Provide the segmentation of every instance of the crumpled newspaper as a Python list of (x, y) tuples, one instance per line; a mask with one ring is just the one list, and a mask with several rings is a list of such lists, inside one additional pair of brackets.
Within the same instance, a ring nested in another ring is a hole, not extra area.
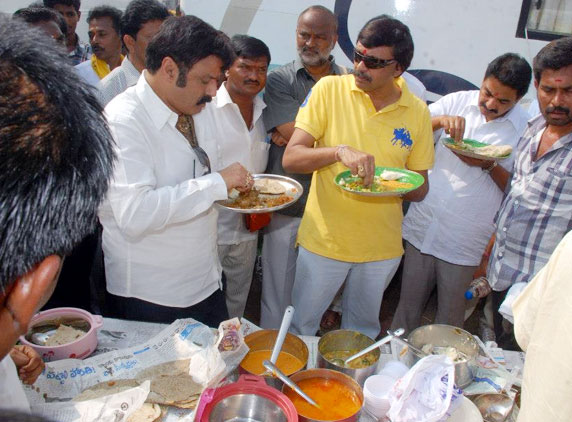
[(419, 360), (409, 371), (406, 375), (397, 381), (389, 394), (390, 409), (387, 415), (392, 422), (437, 422), (449, 416), (458, 406), (462, 397), (462, 391), (454, 386), (454, 364), (449, 357), (442, 355), (431, 355)]

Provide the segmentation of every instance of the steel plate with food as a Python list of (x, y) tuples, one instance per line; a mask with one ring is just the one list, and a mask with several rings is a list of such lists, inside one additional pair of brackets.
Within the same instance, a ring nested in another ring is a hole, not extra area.
[(376, 166), (374, 180), (371, 186), (367, 187), (363, 186), (363, 178), (352, 174), (349, 170), (339, 173), (334, 179), (334, 183), (342, 189), (355, 194), (367, 196), (398, 196), (412, 191), (420, 187), (424, 182), (423, 176), (413, 171), (399, 168), (385, 167)]
[(218, 205), (235, 212), (248, 214), (273, 212), (287, 207), (293, 204), (299, 199), (303, 192), (303, 188), (300, 183), (293, 179), (285, 176), (269, 174), (253, 174), (254, 184), (253, 189), (249, 192), (239, 194), (235, 198), (231, 198), (223, 201), (218, 201)]
[(512, 147), (509, 145), (492, 145), (474, 140), (470, 139), (463, 139), (460, 143), (451, 138), (442, 138), (442, 144), (447, 148), (460, 155), (472, 158), (475, 158), (490, 161), (497, 161), (509, 158), (512, 152)]

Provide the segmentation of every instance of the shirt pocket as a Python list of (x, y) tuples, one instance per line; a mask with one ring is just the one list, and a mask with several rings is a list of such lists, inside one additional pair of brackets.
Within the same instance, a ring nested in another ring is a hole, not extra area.
[(270, 146), (270, 144), (263, 141), (257, 141), (252, 145), (251, 152), (253, 171), (256, 173), (261, 173), (265, 171), (267, 165)]

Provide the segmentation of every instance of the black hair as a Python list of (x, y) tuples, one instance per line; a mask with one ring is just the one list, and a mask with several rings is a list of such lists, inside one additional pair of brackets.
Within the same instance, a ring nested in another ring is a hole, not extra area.
[(367, 48), (372, 48), (384, 46), (392, 47), (395, 60), (399, 63), (403, 71), (407, 69), (411, 63), (414, 52), (414, 43), (409, 28), (400, 21), (384, 14), (370, 19), (359, 32), (357, 41)]
[(234, 35), (231, 39), (232, 46), (237, 57), (241, 57), (250, 59), (265, 57), (269, 65), (271, 61), (271, 55), (268, 46), (264, 42), (257, 38), (245, 35)]
[(235, 55), (228, 36), (195, 16), (190, 15), (179, 17), (169, 17), (162, 25), (159, 31), (150, 42), (146, 51), (146, 68), (152, 75), (160, 69), (164, 57), (169, 57), (176, 63), (179, 69), (179, 77), (176, 85), (183, 88), (186, 84), (186, 75), (193, 65), (199, 61), (212, 55), (218, 57), (223, 62), (222, 71), (226, 70), (234, 61)]
[(90, 10), (87, 19), (88, 24), (92, 19), (108, 17), (112, 20), (113, 27), (117, 34), (121, 34), (121, 26), (122, 12), (118, 9), (114, 7), (108, 6), (99, 6)]
[(517, 54), (511, 53), (506, 53), (496, 58), (488, 65), (484, 78), (485, 79), (492, 76), (499, 80), (504, 85), (505, 85), (517, 91), (517, 98), (522, 98), (528, 90), (532, 76), (532, 69), (526, 60)]
[(170, 16), (169, 12), (166, 6), (156, 0), (132, 0), (127, 6), (121, 20), (121, 36), (128, 35), (136, 40), (137, 34), (145, 23), (155, 20), (164, 20)]
[(57, 5), (72, 6), (79, 14), (80, 10), (81, 4), (80, 0), (43, 0), (44, 7), (45, 6), (53, 9)]
[(56, 23), (65, 37), (67, 33), (67, 23), (61, 14), (47, 7), (29, 7), (20, 9), (13, 13), (13, 17), (20, 19), (29, 24), (34, 24), (42, 22), (48, 22), (52, 21)]
[(84, 237), (93, 230), (99, 205), (107, 189), (113, 166), (113, 152), (111, 136), (102, 112), (102, 108), (91, 89), (66, 62), (67, 54), (36, 28), (31, 28), (19, 21), (0, 18), (0, 161), (2, 165), (0, 174), (0, 292), (4, 292), (8, 286), (50, 255), (65, 256)]
[(327, 15), (331, 18), (332, 22), (334, 25), (335, 32), (337, 35), (338, 27), (338, 17), (329, 9), (321, 5), (312, 5), (303, 10), (300, 14), (298, 18), (299, 19), (308, 12), (315, 11), (323, 13)]
[(535, 81), (540, 82), (542, 72), (547, 69), (556, 70), (572, 65), (572, 37), (565, 37), (553, 41), (543, 47), (533, 60), (533, 66)]

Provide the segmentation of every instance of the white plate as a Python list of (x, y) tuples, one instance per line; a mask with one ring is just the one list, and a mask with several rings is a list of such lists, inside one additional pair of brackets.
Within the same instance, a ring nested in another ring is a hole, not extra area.
[(483, 422), (482, 416), (480, 412), (476, 406), (471, 400), (466, 397), (463, 397), (461, 404), (447, 420), (447, 422)]
[[(286, 190), (285, 194), (291, 197), (293, 199), (287, 203), (274, 207), (249, 209), (233, 208), (228, 205), (234, 202), (233, 198), (217, 202), (220, 206), (234, 212), (246, 214), (253, 214), (273, 212), (288, 207), (296, 202), (301, 196), (303, 192), (303, 188), (300, 183), (293, 179), (285, 176), (270, 174), (254, 174), (252, 176), (254, 180), (269, 179), (279, 182)], [(259, 194), (263, 196), (272, 196), (274, 195)]]

